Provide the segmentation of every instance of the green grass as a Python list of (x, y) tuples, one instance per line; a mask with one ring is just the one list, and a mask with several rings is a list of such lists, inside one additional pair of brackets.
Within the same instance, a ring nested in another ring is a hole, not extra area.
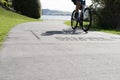
[[(95, 30), (108, 33), (115, 34), (116, 34), (120, 35), (120, 31), (114, 30), (107, 30), (99, 29), (98, 27), (98, 29), (94, 27), (93, 27), (90, 29)], [(70, 20), (68, 20), (63, 23), (67, 25), (70, 26)]]
[(120, 35), (120, 31), (114, 30), (100, 30), (100, 31), (108, 33), (116, 34)]
[(71, 25), (70, 22), (71, 24), (70, 20), (68, 20), (63, 23), (69, 26)]
[(13, 27), (18, 24), (32, 21), (41, 21), (39, 19), (35, 19), (31, 18), (18, 14), (11, 11), (8, 11), (0, 7), (0, 43), (4, 41), (6, 36), (11, 29)]

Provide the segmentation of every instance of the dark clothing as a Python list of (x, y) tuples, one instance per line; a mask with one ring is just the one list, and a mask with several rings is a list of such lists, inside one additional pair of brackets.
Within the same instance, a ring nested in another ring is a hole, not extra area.
[[(85, 4), (85, 0), (78, 0), (79, 1), (81, 2), (79, 3)], [(72, 0), (72, 1), (76, 6), (76, 2), (77, 0)]]

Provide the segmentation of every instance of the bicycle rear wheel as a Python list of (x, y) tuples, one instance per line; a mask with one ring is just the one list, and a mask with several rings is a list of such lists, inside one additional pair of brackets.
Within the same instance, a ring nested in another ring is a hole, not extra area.
[(76, 12), (75, 9), (72, 13), (71, 18), (71, 25), (72, 29), (76, 29), (78, 26), (78, 22), (79, 24), (78, 20), (79, 14), (78, 12), (78, 16), (75, 17)]
[(82, 19), (80, 23), (83, 31), (87, 32), (90, 28), (92, 23), (92, 16), (90, 8), (85, 8), (85, 9), (82, 15)]

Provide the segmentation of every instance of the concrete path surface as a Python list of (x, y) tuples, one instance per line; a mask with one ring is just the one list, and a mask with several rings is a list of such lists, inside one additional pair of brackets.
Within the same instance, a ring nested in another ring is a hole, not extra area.
[(101, 32), (94, 31), (90, 31), (86, 34), (81, 30), (77, 30), (76, 34), (72, 34), (71, 29), (67, 26), (62, 23), (65, 21), (55, 21), (45, 20), (47, 21), (39, 22), (33, 22), (21, 24), (14, 27), (9, 33), (6, 40), (3, 45), (1, 50), (0, 51), (0, 80), (120, 80), (120, 36)]

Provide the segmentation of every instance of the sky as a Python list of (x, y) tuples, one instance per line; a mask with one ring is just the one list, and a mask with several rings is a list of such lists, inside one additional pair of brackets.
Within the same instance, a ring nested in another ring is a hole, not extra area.
[[(69, 11), (73, 11), (75, 9), (75, 5), (70, 1), (72, 0), (40, 0), (42, 5), (42, 9), (49, 9), (56, 10)], [(91, 4), (91, 0), (86, 0), (86, 4), (89, 5)]]

